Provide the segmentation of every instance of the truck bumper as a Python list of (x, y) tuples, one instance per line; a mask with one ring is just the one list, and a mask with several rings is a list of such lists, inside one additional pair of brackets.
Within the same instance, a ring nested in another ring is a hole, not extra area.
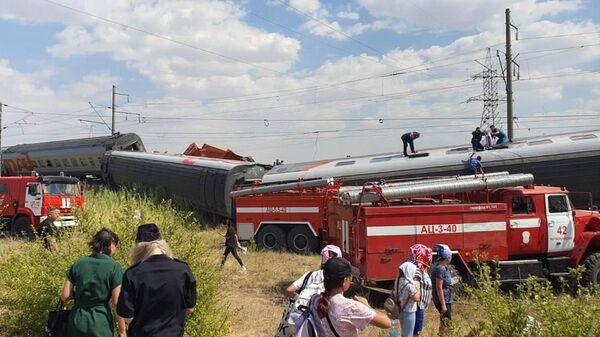
[[(79, 225), (79, 223), (77, 219), (73, 216), (63, 216), (58, 220), (54, 221), (53, 223), (57, 228), (61, 228), (74, 227)], [(40, 218), (40, 222), (45, 220), (48, 216), (41, 216)]]

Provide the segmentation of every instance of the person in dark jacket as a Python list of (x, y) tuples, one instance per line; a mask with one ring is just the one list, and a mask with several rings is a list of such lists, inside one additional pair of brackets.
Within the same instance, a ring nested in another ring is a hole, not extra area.
[(403, 144), (403, 152), (404, 156), (408, 156), (407, 149), (410, 144), (411, 153), (416, 153), (414, 146), (414, 140), (420, 137), (420, 133), (416, 132), (410, 132), (402, 135), (401, 137)]
[(223, 266), (229, 254), (231, 253), (240, 265), (243, 271), (246, 271), (246, 268), (244, 264), (237, 251), (238, 245), (238, 238), (236, 229), (234, 224), (231, 220), (227, 219), (225, 223), (227, 227), (227, 231), (225, 235), (225, 248), (222, 259), (221, 263), (221, 267)]
[(48, 216), (39, 224), (37, 234), (42, 240), (44, 244), (45, 248), (52, 252), (58, 252), (59, 248), (57, 243), (57, 239), (58, 231), (53, 222), (60, 218), (60, 211), (58, 207), (52, 206), (48, 208)]
[(484, 134), (480, 129), (480, 127), (476, 127), (475, 131), (472, 132), (472, 137), (471, 142), (473, 149), (474, 152), (479, 151), (483, 151), (484, 149), (483, 145), (481, 143)]
[(138, 227), (135, 246), (132, 253), (132, 266), (125, 271), (120, 294), (117, 305), (117, 314), (128, 323), (127, 337), (180, 337), (184, 335), (185, 318), (193, 312), (197, 298), (196, 281), (189, 266), (183, 261), (174, 258), (169, 246), (162, 238), (158, 227), (154, 224), (145, 224)]

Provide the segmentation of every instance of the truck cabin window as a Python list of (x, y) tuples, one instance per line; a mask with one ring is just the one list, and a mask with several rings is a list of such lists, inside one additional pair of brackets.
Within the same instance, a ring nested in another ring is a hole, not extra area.
[(44, 185), (44, 193), (52, 195), (59, 195), (63, 194), (70, 195), (79, 195), (79, 188), (78, 184), (74, 183), (49, 183)]
[(40, 192), (37, 184), (32, 184), (27, 186), (28, 190), (28, 194), (32, 196), (36, 196), (40, 194)]
[(515, 214), (531, 214), (535, 213), (535, 209), (533, 203), (533, 201), (531, 197), (514, 197), (512, 200), (512, 213)]
[(566, 196), (548, 196), (548, 209), (550, 213), (564, 213), (569, 211), (569, 204)]

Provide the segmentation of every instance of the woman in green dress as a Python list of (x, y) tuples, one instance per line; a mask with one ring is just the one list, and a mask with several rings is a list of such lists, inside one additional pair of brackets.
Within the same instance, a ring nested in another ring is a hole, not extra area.
[[(118, 236), (113, 232), (107, 229), (103, 229), (96, 233), (89, 243), (92, 254), (75, 262), (67, 272), (67, 279), (61, 293), (61, 298), (64, 302), (70, 299), (75, 299), (75, 304), (69, 318), (68, 331), (68, 337), (114, 337), (114, 323), (111, 308), (114, 310), (120, 292), (123, 272), (121, 267), (112, 257), (116, 251), (118, 243)], [(126, 336), (125, 321), (118, 319), (119, 337)]]

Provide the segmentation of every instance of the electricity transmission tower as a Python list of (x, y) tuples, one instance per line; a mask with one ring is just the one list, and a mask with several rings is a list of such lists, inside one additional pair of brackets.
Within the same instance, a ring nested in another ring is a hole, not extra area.
[(501, 128), (502, 126), (502, 120), (497, 110), (499, 101), (503, 101), (506, 100), (498, 95), (498, 78), (503, 78), (493, 66), (491, 52), (490, 48), (487, 48), (487, 52), (484, 64), (476, 60), (476, 62), (483, 66), (484, 70), (481, 72), (472, 76), (472, 79), (483, 79), (483, 94), (469, 98), (466, 102), (479, 101), (483, 101), (483, 110), (480, 125), (483, 131), (488, 130), (491, 125), (494, 125)]

